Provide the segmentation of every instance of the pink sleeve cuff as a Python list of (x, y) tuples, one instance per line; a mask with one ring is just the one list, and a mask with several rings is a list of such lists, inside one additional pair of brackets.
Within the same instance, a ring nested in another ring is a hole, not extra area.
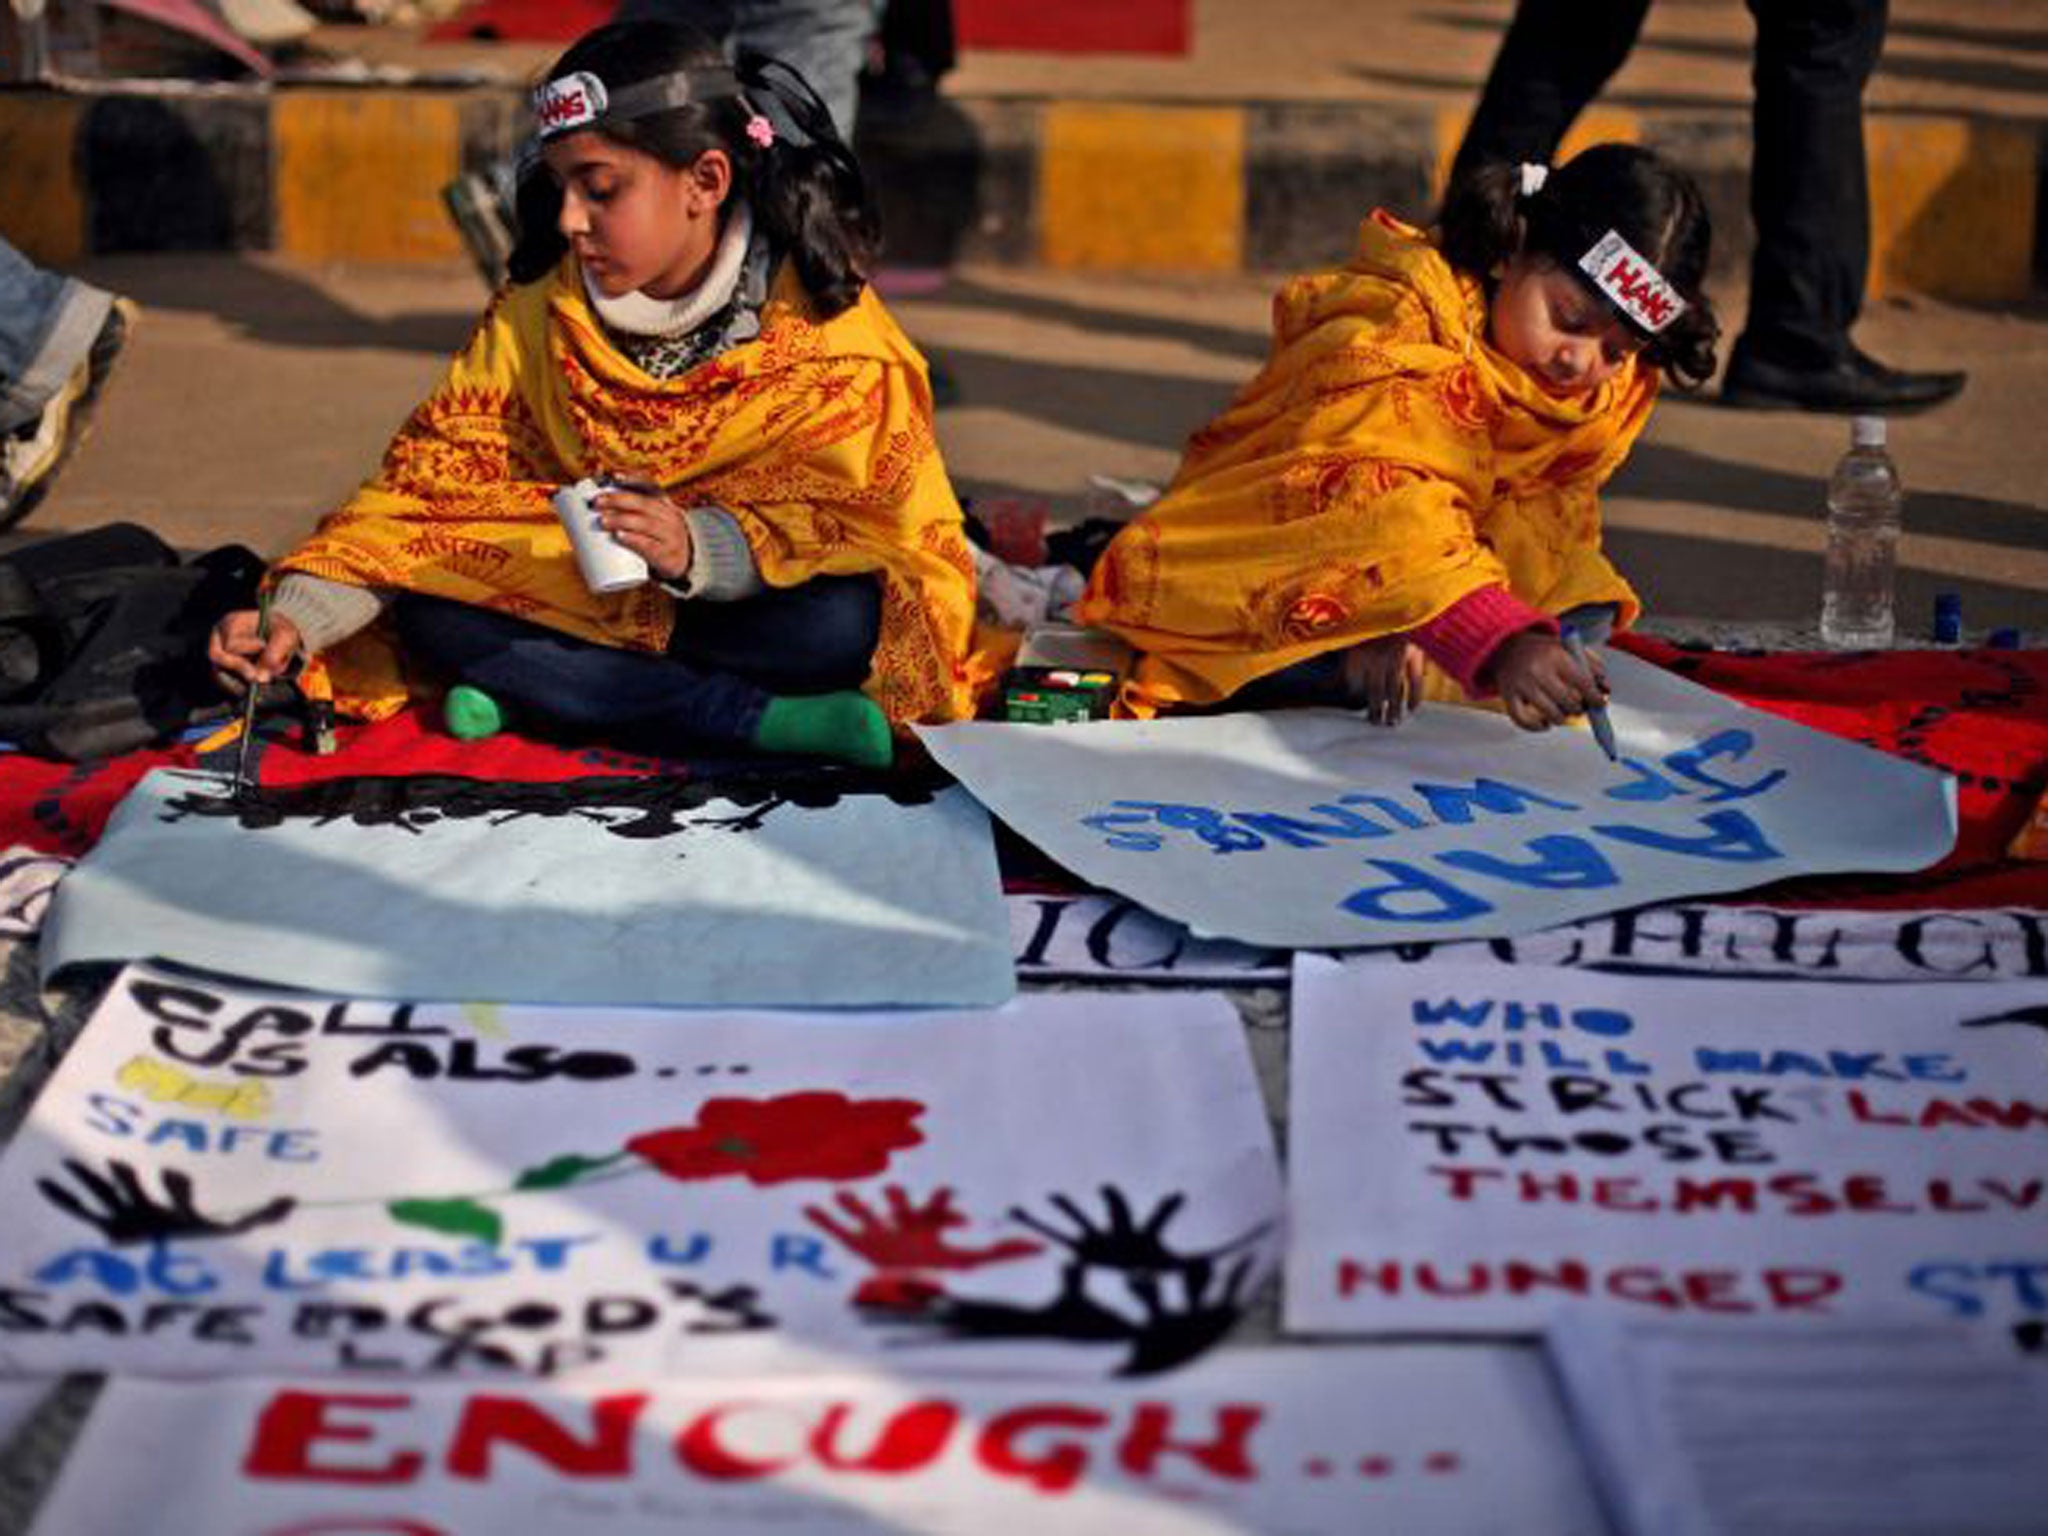
[(1495, 690), (1479, 681), (1496, 649), (1510, 636), (1534, 628), (1554, 635), (1560, 631), (1556, 618), (1514, 596), (1504, 587), (1495, 585), (1478, 588), (1411, 632), (1409, 638), (1433, 661), (1474, 697), (1489, 697)]

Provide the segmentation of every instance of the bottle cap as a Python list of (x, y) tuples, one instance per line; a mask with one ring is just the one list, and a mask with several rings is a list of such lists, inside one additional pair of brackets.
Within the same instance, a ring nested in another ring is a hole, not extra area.
[(1986, 644), (1991, 648), (2008, 649), (2018, 649), (2020, 642), (2019, 629), (2007, 627), (1993, 630), (1987, 638)]
[(1851, 431), (1851, 441), (1853, 447), (1884, 447), (1887, 442), (1887, 426), (1885, 417), (1873, 415), (1859, 415), (1852, 418)]

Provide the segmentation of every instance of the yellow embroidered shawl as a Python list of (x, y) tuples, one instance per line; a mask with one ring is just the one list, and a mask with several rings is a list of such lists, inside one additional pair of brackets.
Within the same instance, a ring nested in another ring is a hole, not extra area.
[[(1361, 226), (1356, 252), (1347, 266), (1290, 281), (1274, 299), (1275, 337), (1266, 364), (1219, 418), (1192, 436), (1168, 493), (1115, 539), (1096, 569), (1077, 617), (1120, 633), (1143, 653), (1121, 704), (1142, 716), (1177, 703), (1214, 703), (1259, 677), (1323, 652), (1416, 627), (1483, 585), (1503, 584), (1528, 603), (1555, 613), (1587, 601), (1619, 602), (1625, 625), (1640, 611), (1635, 595), (1602, 555), (1596, 490), (1618, 466), (1647, 419), (1657, 389), (1654, 371), (1632, 362), (1599, 389), (1577, 400), (1555, 398), (1485, 341), (1486, 303), (1480, 284), (1456, 274), (1420, 232), (1378, 212)], [(1432, 667), (1427, 696), (1464, 698), (1456, 683)]]
[[(439, 387), (413, 412), (387, 449), (380, 470), (277, 566), (356, 585), (421, 592), (497, 609), (591, 641), (658, 653), (668, 642), (676, 601), (653, 584), (601, 598), (586, 589), (549, 498), (558, 486), (598, 473), (652, 480), (685, 503), (716, 503), (739, 521), (765, 582), (785, 587), (822, 574), (880, 573), (883, 589), (881, 635), (866, 689), (894, 722), (945, 720), (972, 713), (967, 656), (974, 615), (974, 566), (934, 435), (924, 362), (871, 292), (833, 319), (818, 321), (792, 272), (783, 270), (763, 311), (761, 335), (672, 380), (653, 379), (610, 344), (589, 306), (572, 259), (548, 279), (501, 291)], [(381, 719), (405, 703), (405, 681), (394, 646), (380, 624), (320, 657), (346, 712)]]

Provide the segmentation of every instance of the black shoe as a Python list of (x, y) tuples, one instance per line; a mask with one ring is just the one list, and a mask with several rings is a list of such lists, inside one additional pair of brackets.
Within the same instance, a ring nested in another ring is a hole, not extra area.
[(1742, 408), (1788, 408), (1822, 412), (1886, 414), (1921, 410), (1950, 399), (1961, 391), (1968, 379), (1965, 372), (1911, 372), (1892, 369), (1851, 346), (1844, 358), (1821, 368), (1795, 368), (1761, 359), (1738, 344), (1724, 374), (1720, 399), (1724, 405)]

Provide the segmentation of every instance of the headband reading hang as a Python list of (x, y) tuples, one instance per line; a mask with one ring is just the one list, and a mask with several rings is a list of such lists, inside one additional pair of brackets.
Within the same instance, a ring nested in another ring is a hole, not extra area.
[(1594, 284), (1632, 322), (1651, 335), (1659, 333), (1685, 312), (1689, 305), (1655, 267), (1637, 252), (1619, 232), (1610, 229), (1577, 263)]
[(534, 90), (533, 105), (538, 137), (543, 141), (608, 120), (619, 121), (642, 117), (691, 104), (740, 95), (740, 86), (734, 71), (726, 65), (692, 67), (610, 91), (595, 74), (580, 70), (551, 80)]

